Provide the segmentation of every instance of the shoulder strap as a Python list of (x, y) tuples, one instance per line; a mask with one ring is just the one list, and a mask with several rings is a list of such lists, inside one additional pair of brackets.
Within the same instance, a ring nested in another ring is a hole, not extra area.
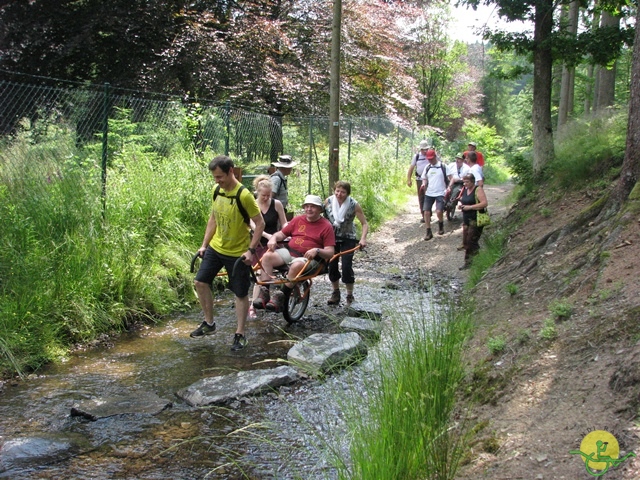
[[(248, 225), (250, 224), (250, 221), (248, 213), (242, 203), (240, 198), (242, 191), (247, 188), (241, 184), (235, 196), (230, 197), (226, 197), (226, 195), (222, 194), (224, 196), (227, 198), (231, 198), (233, 205), (233, 199), (236, 199), (236, 204), (243, 218), (244, 222)], [(213, 198), (214, 203), (216, 199), (220, 194), (221, 196), (220, 189), (220, 185), (217, 185), (214, 191)]]
[(449, 184), (448, 183), (447, 175), (446, 171), (446, 167), (441, 162), (441, 169), (443, 174), (445, 185)]

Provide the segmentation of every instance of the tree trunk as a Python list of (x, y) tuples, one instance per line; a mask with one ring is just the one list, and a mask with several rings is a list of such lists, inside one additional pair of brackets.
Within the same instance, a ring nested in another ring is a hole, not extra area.
[[(612, 201), (621, 204), (627, 199), (634, 188), (640, 176), (640, 49), (635, 48), (633, 52), (633, 56), (630, 89), (630, 95), (627, 137), (625, 155), (619, 179), (611, 197)], [(640, 28), (636, 28), (634, 45), (640, 45)], [(636, 25), (640, 25), (640, 10), (638, 10), (636, 16)]]
[[(610, 67), (600, 67), (598, 70), (598, 87), (596, 91), (596, 99), (597, 111), (613, 105), (615, 100), (615, 90), (616, 62)], [(619, 29), (620, 17), (611, 15), (608, 11), (603, 11), (601, 19), (601, 27), (615, 27)]]
[[(558, 130), (566, 123), (569, 116), (573, 111), (574, 103), (575, 67), (568, 67), (564, 65), (562, 71), (562, 75), (560, 91), (560, 98), (558, 114)], [(576, 36), (578, 23), (579, 5), (578, 1), (575, 0), (570, 3), (567, 19), (567, 31), (574, 37)]]
[(553, 59), (550, 39), (553, 25), (553, 10), (554, 4), (553, 0), (541, 0), (536, 4), (534, 26), (534, 68), (533, 91), (533, 110), (532, 114), (533, 132), (533, 169), (535, 174), (541, 173), (543, 167), (552, 161), (554, 157), (553, 132), (551, 117), (551, 95)]
[(334, 0), (331, 51), (330, 92), (329, 156), (328, 163), (329, 161), (329, 191), (332, 191), (334, 183), (340, 179), (340, 156), (339, 151), (340, 129), (340, 86), (341, 82), (340, 73), (341, 24), (342, 18), (342, 0)]

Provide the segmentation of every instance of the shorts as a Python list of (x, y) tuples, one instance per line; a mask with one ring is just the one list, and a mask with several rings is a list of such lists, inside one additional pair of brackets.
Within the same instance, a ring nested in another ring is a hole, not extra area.
[[(304, 257), (293, 257), (289, 249), (285, 248), (280, 248), (275, 251), (280, 257), (284, 262), (284, 264), (288, 266), (295, 262), (302, 262), (304, 263), (308, 260)], [(313, 258), (309, 263), (304, 273), (310, 272), (314, 270), (319, 266), (319, 262)]]
[(441, 212), (444, 210), (444, 196), (439, 196), (435, 197), (425, 196), (424, 205), (424, 212), (431, 212), (434, 202), (436, 205), (436, 211)]
[(240, 257), (232, 257), (221, 254), (217, 252), (210, 246), (208, 246), (194, 280), (211, 285), (216, 276), (224, 266), (228, 274), (228, 288), (234, 293), (236, 297), (241, 298), (248, 296), (250, 285), (250, 266), (239, 260)]

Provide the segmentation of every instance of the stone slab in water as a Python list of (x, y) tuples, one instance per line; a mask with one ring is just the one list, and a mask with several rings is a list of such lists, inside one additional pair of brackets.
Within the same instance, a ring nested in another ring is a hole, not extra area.
[(201, 379), (188, 387), (177, 392), (177, 396), (192, 406), (203, 406), (213, 404), (223, 404), (240, 397), (260, 394), (294, 382), (298, 380), (299, 374), (294, 368), (287, 366), (281, 366), (273, 369), (267, 369), (244, 371), (229, 375)]
[(311, 374), (321, 374), (355, 363), (367, 355), (367, 348), (361, 336), (354, 332), (340, 334), (314, 334), (304, 339), (289, 350), (288, 359), (292, 364), (298, 366)]
[(73, 442), (68, 439), (42, 436), (43, 437), (25, 437), (9, 439), (2, 443), (0, 450), (0, 477), (11, 478), (9, 471), (13, 468), (20, 465), (33, 464), (41, 465), (51, 463), (71, 456), (76, 448)]
[(95, 421), (99, 419), (117, 415), (128, 414), (143, 414), (154, 415), (173, 405), (170, 401), (161, 398), (154, 393), (141, 391), (120, 395), (109, 395), (88, 400), (83, 401), (73, 406), (71, 410), (71, 416), (81, 416), (89, 419)]
[(346, 307), (345, 312), (348, 316), (355, 317), (364, 318), (368, 318), (372, 320), (378, 320), (378, 321), (382, 319), (382, 311), (381, 307), (377, 304), (373, 304), (368, 302), (355, 302), (350, 305)]
[(382, 329), (382, 323), (377, 320), (371, 320), (367, 318), (353, 317), (346, 317), (340, 324), (340, 328), (346, 331), (355, 332), (368, 339), (379, 339)]

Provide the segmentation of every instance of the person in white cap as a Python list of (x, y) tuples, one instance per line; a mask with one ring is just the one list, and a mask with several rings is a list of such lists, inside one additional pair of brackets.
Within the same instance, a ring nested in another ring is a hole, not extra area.
[[(287, 275), (289, 279), (295, 278), (304, 267), (307, 259), (312, 259), (310, 268), (315, 268), (320, 261), (329, 261), (334, 254), (336, 242), (333, 226), (323, 215), (323, 201), (318, 195), (306, 195), (303, 205), (304, 214), (296, 216), (279, 231), (272, 235), (267, 244), (268, 251), (264, 254), (261, 260), (263, 269), (259, 279), (266, 282), (272, 278), (274, 268), (283, 265), (290, 265)], [(290, 292), (293, 284), (287, 283), (269, 298), (270, 292), (266, 287), (262, 287), (259, 295), (253, 304), (256, 309), (265, 308), (270, 311), (278, 312), (282, 310), (286, 294)], [(277, 248), (279, 243), (290, 237), (287, 248)]]
[(421, 189), (421, 176), (428, 163), (426, 155), (427, 151), (432, 148), (428, 140), (422, 140), (419, 145), (419, 152), (415, 154), (413, 158), (407, 174), (407, 185), (410, 189), (412, 185), (412, 177), (415, 172), (415, 177), (420, 211), (421, 215), (421, 223), (424, 223), (424, 189)]
[(293, 161), (291, 155), (280, 155), (277, 162), (271, 164), (278, 169), (271, 175), (271, 180), (273, 185), (272, 194), (273, 198), (279, 200), (282, 204), (285, 210), (287, 210), (288, 202), (288, 196), (287, 177), (291, 172), (294, 166), (298, 163)]

